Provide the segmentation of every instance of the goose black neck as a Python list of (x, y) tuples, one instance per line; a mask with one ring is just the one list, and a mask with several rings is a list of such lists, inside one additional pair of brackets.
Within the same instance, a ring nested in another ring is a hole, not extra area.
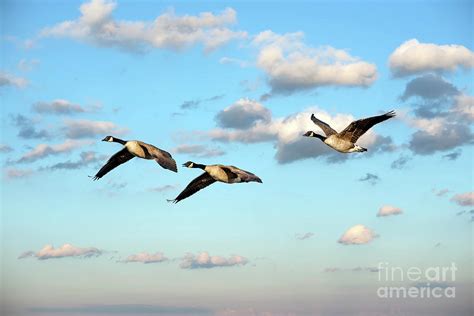
[(202, 169), (204, 170), (206, 166), (202, 164), (193, 163), (193, 168), (197, 168)]
[(313, 137), (319, 138), (320, 140), (324, 142), (327, 137), (323, 136), (324, 135), (317, 134), (315, 133)]
[(116, 142), (121, 144), (124, 145), (126, 144), (126, 141), (122, 140), (123, 139), (115, 138), (114, 136), (113, 141), (114, 142)]

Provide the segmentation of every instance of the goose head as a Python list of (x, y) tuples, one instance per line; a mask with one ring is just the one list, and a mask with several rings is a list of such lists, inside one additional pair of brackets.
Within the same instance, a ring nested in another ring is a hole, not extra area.
[(310, 137), (316, 137), (315, 135), (317, 134), (312, 131), (307, 131), (306, 133), (301, 136)]
[(102, 140), (102, 141), (113, 142), (114, 142), (114, 137), (112, 136), (107, 136), (103, 139)]
[(192, 168), (194, 167), (195, 163), (191, 161), (189, 161), (187, 162), (182, 165), (183, 167)]

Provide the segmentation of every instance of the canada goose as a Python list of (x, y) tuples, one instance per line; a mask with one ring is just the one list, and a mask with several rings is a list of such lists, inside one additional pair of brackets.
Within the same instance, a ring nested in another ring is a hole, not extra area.
[(371, 117), (354, 121), (347, 126), (342, 132), (338, 133), (326, 123), (318, 119), (312, 113), (311, 119), (315, 124), (321, 128), (326, 135), (326, 137), (311, 131), (306, 132), (303, 136), (310, 137), (314, 137), (318, 138), (330, 147), (342, 153), (363, 152), (368, 150), (354, 143), (368, 130), (375, 125), (393, 117), (396, 115), (394, 111), (391, 111), (385, 114)]
[(161, 167), (172, 171), (177, 172), (177, 168), (175, 160), (172, 158), (171, 154), (152, 145), (136, 140), (125, 141), (112, 136), (107, 136), (101, 141), (114, 142), (124, 145), (124, 148), (112, 156), (93, 178), (94, 180), (98, 180), (113, 169), (135, 157), (151, 160), (155, 160)]
[(196, 168), (203, 169), (205, 172), (190, 182), (186, 188), (173, 200), (167, 200), (170, 202), (176, 203), (188, 197), (217, 181), (229, 184), (247, 182), (255, 182), (262, 183), (261, 179), (252, 173), (245, 171), (234, 166), (216, 165), (209, 165), (199, 164), (189, 161), (182, 165), (189, 168)]

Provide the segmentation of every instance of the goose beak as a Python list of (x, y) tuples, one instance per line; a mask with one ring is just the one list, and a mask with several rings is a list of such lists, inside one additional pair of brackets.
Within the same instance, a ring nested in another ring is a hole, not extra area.
[(107, 141), (107, 137), (106, 136), (103, 140), (102, 138), (102, 141)]

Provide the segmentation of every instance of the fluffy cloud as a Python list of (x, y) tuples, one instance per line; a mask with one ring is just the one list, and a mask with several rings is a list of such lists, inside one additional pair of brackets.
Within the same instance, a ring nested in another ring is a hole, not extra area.
[(398, 215), (403, 213), (403, 211), (399, 208), (389, 205), (383, 205), (379, 210), (377, 214), (377, 217), (381, 217), (393, 215)]
[(24, 169), (10, 168), (5, 170), (5, 174), (8, 179), (15, 179), (26, 178), (34, 174), (34, 171), (30, 169)]
[(418, 126), (420, 129), (413, 134), (409, 143), (409, 147), (415, 154), (424, 155), (428, 155), (440, 151), (444, 151), (451, 150), (463, 145), (474, 143), (474, 136), (469, 125), (456, 121), (452, 121), (448, 118), (437, 117), (432, 119), (421, 119), (415, 118), (410, 121), (414, 126)]
[(432, 71), (453, 71), (459, 68), (469, 69), (474, 67), (474, 53), (466, 47), (459, 45), (440, 45), (429, 43), (420, 43), (417, 39), (412, 39), (407, 41), (397, 48), (391, 55), (389, 59), (390, 69), (395, 76), (400, 77)]
[(64, 115), (87, 112), (84, 108), (79, 105), (71, 103), (69, 100), (58, 99), (51, 102), (38, 102), (32, 106), (36, 112), (44, 114), (57, 114)]
[(225, 155), (225, 152), (217, 148), (208, 148), (207, 146), (203, 145), (192, 145), (184, 144), (176, 147), (172, 149), (172, 152), (180, 154), (188, 154), (194, 157), (203, 158), (217, 157), (220, 156)]
[(0, 71), (0, 87), (15, 86), (13, 87), (21, 88), (25, 87), (28, 85), (28, 81), (26, 79), (19, 77), (13, 75), (2, 71)]
[(470, 192), (468, 192), (460, 194), (457, 194), (452, 197), (451, 200), (461, 206), (474, 206), (474, 191)]
[(236, 23), (237, 17), (236, 11), (230, 8), (225, 9), (222, 13), (216, 15), (210, 12), (203, 12), (196, 16), (177, 16), (172, 9), (150, 21), (138, 21), (114, 20), (112, 13), (116, 6), (116, 2), (105, 0), (92, 0), (80, 6), (81, 15), (77, 20), (65, 21), (42, 31), (41, 36), (66, 37), (103, 47), (112, 47), (134, 52), (143, 52), (151, 48), (166, 49), (178, 51), (197, 44), (202, 44), (206, 51), (211, 51), (232, 40), (246, 37), (246, 32), (233, 31), (226, 26)]
[(453, 84), (445, 80), (440, 76), (432, 74), (427, 74), (420, 77), (414, 79), (407, 83), (405, 90), (403, 94), (400, 98), (403, 102), (404, 101), (411, 97), (420, 97), (426, 99), (438, 99), (449, 96), (453, 96), (459, 94), (460, 92)]
[(105, 121), (78, 120), (66, 120), (63, 129), (67, 137), (74, 139), (91, 137), (95, 137), (99, 135), (113, 134), (116, 135), (122, 135), (128, 132), (128, 130), (124, 128), (119, 127), (115, 124), (111, 122)]
[(363, 225), (358, 224), (352, 227), (347, 230), (340, 238), (338, 242), (345, 245), (357, 245), (370, 243), (374, 238), (379, 237), (375, 232)]
[(35, 126), (37, 122), (36, 122), (29, 118), (23, 115), (19, 114), (17, 115), (11, 116), (12, 121), (15, 126), (19, 129), (18, 133), (18, 137), (26, 139), (47, 139), (51, 137), (50, 133), (45, 129), (39, 129)]
[(17, 162), (20, 163), (33, 162), (42, 159), (51, 155), (57, 155), (63, 153), (67, 153), (73, 151), (73, 150), (83, 146), (88, 145), (92, 143), (91, 141), (82, 140), (82, 141), (68, 139), (63, 143), (55, 145), (41, 144), (38, 145), (33, 149), (21, 157)]
[[(336, 152), (317, 139), (312, 139), (302, 136), (306, 131), (311, 130), (319, 132), (319, 128), (309, 119), (313, 112), (317, 117), (331, 125), (335, 130), (342, 130), (355, 119), (351, 115), (343, 114), (330, 115), (326, 112), (317, 108), (310, 108), (301, 112), (281, 118), (272, 118), (269, 120), (256, 120), (251, 127), (245, 129), (227, 128), (218, 128), (205, 133), (206, 136), (212, 140), (220, 142), (238, 142), (247, 144), (252, 143), (271, 142), (275, 143), (276, 151), (275, 158), (281, 164), (290, 163), (298, 160), (312, 158), (325, 157), (330, 162), (339, 162), (348, 159), (349, 155), (346, 155)], [(363, 147), (369, 147), (369, 155), (380, 150), (392, 150), (392, 142), (390, 137), (382, 137), (375, 134), (372, 129), (362, 136), (359, 142)]]
[(69, 161), (54, 164), (42, 169), (57, 170), (73, 170), (83, 168), (94, 163), (100, 162), (106, 159), (108, 157), (104, 155), (98, 156), (96, 152), (92, 151), (84, 151), (86, 152), (81, 152), (79, 160), (75, 161), (67, 160)]
[(305, 240), (310, 238), (314, 236), (314, 233), (310, 232), (306, 232), (308, 233), (300, 234), (296, 234), (295, 237), (296, 239), (301, 240)]
[(67, 243), (55, 249), (52, 245), (45, 245), (42, 249), (37, 252), (29, 251), (23, 253), (17, 258), (20, 259), (31, 257), (35, 257), (40, 260), (45, 260), (54, 258), (75, 257), (80, 257), (87, 258), (91, 257), (100, 256), (103, 252), (103, 251), (93, 247), (83, 248), (77, 247)]
[(221, 111), (216, 115), (215, 119), (219, 126), (226, 128), (244, 129), (248, 128), (252, 126), (258, 121), (262, 121), (267, 122), (271, 120), (271, 111), (258, 102), (248, 99), (240, 99), (230, 106)]
[(474, 122), (474, 97), (469, 95), (465, 95), (463, 94), (455, 97), (455, 102), (452, 109), (455, 113), (459, 115), (464, 119), (470, 122)]
[(346, 51), (328, 46), (317, 48), (308, 47), (303, 42), (304, 34), (300, 32), (281, 35), (268, 30), (258, 34), (252, 42), (260, 49), (257, 60), (257, 67), (261, 68), (265, 73), (272, 90), (271, 93), (289, 94), (301, 90), (311, 89), (323, 86), (357, 86), (366, 87), (371, 85), (377, 78), (376, 66), (352, 56)]
[(249, 262), (246, 258), (238, 255), (234, 255), (227, 258), (219, 256), (210, 256), (208, 252), (202, 252), (195, 255), (191, 254), (187, 254), (182, 260), (180, 267), (183, 269), (198, 269), (203, 268), (207, 269), (212, 268), (219, 267), (238, 266), (245, 265)]
[(151, 254), (147, 252), (143, 252), (135, 254), (134, 254), (127, 257), (124, 261), (120, 261), (125, 263), (136, 262), (147, 264), (154, 263), (158, 263), (163, 262), (168, 260), (169, 259), (165, 257), (163, 253), (159, 252), (155, 253), (156, 254)]

